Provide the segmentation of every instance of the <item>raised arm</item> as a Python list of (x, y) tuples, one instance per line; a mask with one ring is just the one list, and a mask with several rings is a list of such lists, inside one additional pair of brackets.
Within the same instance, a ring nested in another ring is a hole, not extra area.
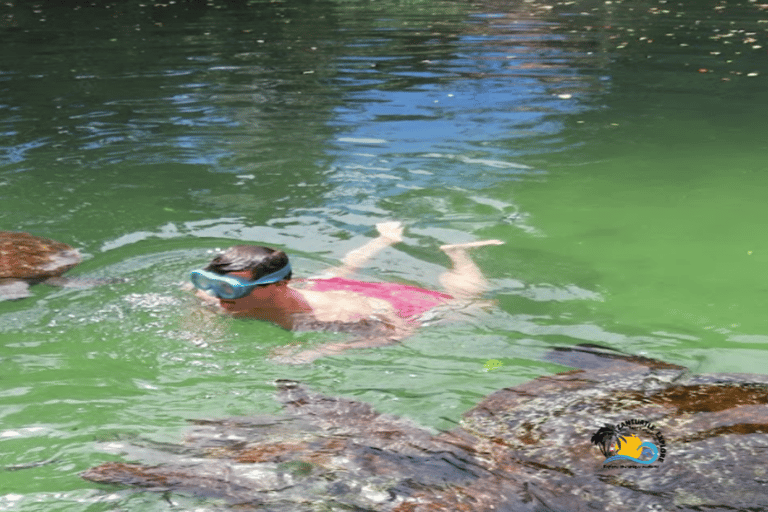
[(355, 272), (370, 260), (374, 256), (386, 247), (393, 245), (402, 241), (403, 227), (401, 223), (397, 221), (379, 223), (376, 225), (379, 235), (377, 238), (371, 240), (364, 245), (347, 253), (342, 260), (342, 266), (332, 268), (328, 271), (336, 276), (343, 277), (349, 275)]
[(272, 351), (272, 361), (283, 364), (307, 364), (321, 357), (332, 355), (337, 355), (351, 349), (360, 349), (380, 347), (394, 344), (409, 336), (413, 333), (413, 329), (396, 330), (388, 335), (382, 334), (376, 336), (359, 338), (346, 342), (333, 342), (320, 345), (309, 349), (297, 351), (292, 347), (282, 347)]

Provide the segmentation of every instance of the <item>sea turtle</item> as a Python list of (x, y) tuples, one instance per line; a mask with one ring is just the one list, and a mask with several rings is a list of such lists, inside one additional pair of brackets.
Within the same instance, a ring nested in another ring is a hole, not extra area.
[[(148, 464), (109, 462), (82, 473), (87, 480), (227, 499), (238, 510), (254, 509), (270, 511), (351, 510), (403, 512), (454, 511), (574, 511), (606, 510), (626, 512), (641, 510), (768, 510), (765, 448), (768, 444), (768, 376), (735, 374), (696, 375), (679, 366), (589, 346), (556, 350), (549, 359), (581, 369), (544, 377), (490, 394), (465, 414), (457, 428), (436, 435), (408, 421), (379, 413), (366, 403), (314, 393), (295, 381), (278, 381), (278, 398), (286, 410), (282, 417), (257, 416), (198, 421), (183, 450), (165, 444), (138, 448), (133, 444), (116, 447), (122, 455)], [(611, 461), (621, 440), (625, 450), (636, 433), (646, 438), (634, 461)]]
[(59, 277), (66, 271), (80, 263), (81, 257), (78, 251), (66, 244), (45, 238), (39, 237), (23, 232), (0, 231), (0, 301), (4, 300), (24, 298), (29, 296), (29, 285), (43, 282), (60, 285), (66, 281)]

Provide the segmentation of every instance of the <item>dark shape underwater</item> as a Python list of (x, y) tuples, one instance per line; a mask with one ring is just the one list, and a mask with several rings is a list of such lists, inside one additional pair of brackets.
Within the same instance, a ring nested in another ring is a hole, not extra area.
[[(197, 421), (184, 447), (134, 448), (139, 458), (163, 461), (158, 465), (106, 463), (82, 473), (87, 480), (224, 499), (238, 509), (278, 511), (339, 510), (410, 512), (423, 511), (617, 511), (658, 510), (696, 511), (768, 510), (768, 471), (764, 468), (768, 444), (768, 376), (732, 374), (690, 375), (685, 368), (654, 360), (623, 355), (590, 346), (556, 350), (550, 358), (559, 363), (584, 369), (544, 377), (493, 393), (464, 415), (459, 427), (436, 436), (406, 420), (378, 413), (367, 404), (313, 392), (292, 381), (278, 381), (278, 400), (284, 405), (285, 415)], [(634, 417), (652, 422), (666, 438), (666, 460), (652, 468), (603, 467), (605, 458), (592, 443), (599, 425), (615, 425)]]
[(56, 279), (69, 269), (77, 265), (81, 260), (80, 254), (67, 244), (21, 232), (0, 231), (0, 300), (17, 299), (29, 296), (28, 288), (30, 284), (45, 282), (52, 284), (61, 284), (65, 281)]

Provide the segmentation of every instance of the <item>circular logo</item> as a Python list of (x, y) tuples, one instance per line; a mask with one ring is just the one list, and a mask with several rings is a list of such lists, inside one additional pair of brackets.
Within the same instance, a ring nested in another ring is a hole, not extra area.
[[(615, 425), (606, 424), (597, 431), (591, 438), (591, 442), (599, 447), (605, 458), (604, 464), (620, 463), (624, 467), (656, 467), (652, 464), (663, 462), (666, 455), (666, 444), (663, 436), (657, 427), (645, 420), (631, 419)], [(628, 464), (638, 466), (624, 466)]]

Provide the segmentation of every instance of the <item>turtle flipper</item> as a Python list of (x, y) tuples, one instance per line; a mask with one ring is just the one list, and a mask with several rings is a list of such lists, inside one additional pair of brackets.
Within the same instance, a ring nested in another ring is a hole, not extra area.
[(7, 300), (11, 300), (25, 298), (30, 296), (29, 288), (29, 284), (23, 280), (11, 279), (0, 279), (0, 301)]

